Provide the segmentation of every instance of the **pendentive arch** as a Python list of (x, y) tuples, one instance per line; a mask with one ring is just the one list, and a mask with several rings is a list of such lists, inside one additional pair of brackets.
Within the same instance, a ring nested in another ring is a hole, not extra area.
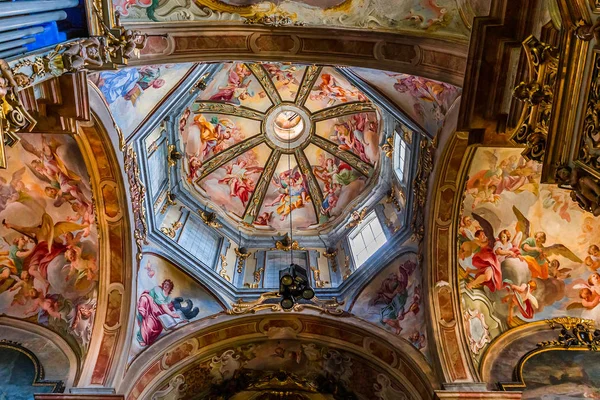
[(285, 338), (329, 346), (354, 354), (372, 363), (392, 377), (397, 385), (403, 388), (409, 398), (433, 399), (433, 390), (439, 388), (439, 382), (428, 362), (419, 351), (406, 341), (354, 317), (336, 317), (305, 311), (301, 313), (263, 313), (240, 316), (220, 314), (214, 318), (192, 323), (161, 339), (161, 345), (143, 353), (132, 363), (117, 391), (130, 400), (146, 398), (151, 394), (165, 386), (171, 378), (184, 368), (210, 355), (216, 355), (225, 350), (243, 344), (275, 340), (271, 327), (287, 332)]

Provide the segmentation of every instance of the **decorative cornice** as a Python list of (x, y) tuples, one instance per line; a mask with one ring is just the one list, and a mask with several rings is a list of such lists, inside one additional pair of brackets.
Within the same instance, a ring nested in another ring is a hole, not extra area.
[(300, 246), (299, 245), (297, 240), (292, 241), (287, 233), (286, 233), (282, 239), (275, 242), (275, 247), (271, 248), (271, 250), (279, 250), (283, 251), (298, 250), (305, 250), (305, 248)]

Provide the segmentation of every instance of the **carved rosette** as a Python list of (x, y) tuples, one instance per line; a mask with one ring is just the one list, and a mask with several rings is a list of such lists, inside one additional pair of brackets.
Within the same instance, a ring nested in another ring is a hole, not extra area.
[(518, 83), (513, 92), (514, 97), (525, 103), (518, 125), (511, 137), (512, 142), (527, 146), (522, 155), (525, 159), (541, 162), (544, 157), (552, 110), (553, 93), (557, 75), (558, 61), (558, 50), (554, 47), (539, 41), (531, 35), (523, 43), (527, 58), (530, 81)]

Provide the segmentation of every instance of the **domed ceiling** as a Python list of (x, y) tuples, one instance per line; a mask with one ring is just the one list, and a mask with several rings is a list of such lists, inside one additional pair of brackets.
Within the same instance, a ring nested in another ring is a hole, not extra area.
[(312, 234), (330, 229), (344, 219), (357, 204), (366, 197), (378, 178), (381, 162), (379, 145), (382, 141), (382, 121), (377, 108), (362, 92), (352, 85), (333, 68), (274, 63), (262, 64), (226, 63), (216, 72), (208, 85), (182, 113), (179, 120), (179, 138), (186, 162), (181, 163), (184, 186), (203, 204), (213, 209), (232, 223), (252, 230), (254, 234), (272, 234), (290, 229), (290, 223), (298, 234)]

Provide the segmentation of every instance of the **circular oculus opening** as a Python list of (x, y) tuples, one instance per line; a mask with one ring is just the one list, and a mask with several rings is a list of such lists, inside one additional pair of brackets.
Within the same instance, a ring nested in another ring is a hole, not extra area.
[(274, 132), (278, 139), (288, 142), (294, 140), (300, 136), (304, 129), (304, 122), (301, 116), (296, 112), (292, 110), (284, 110), (277, 114), (273, 122)]

